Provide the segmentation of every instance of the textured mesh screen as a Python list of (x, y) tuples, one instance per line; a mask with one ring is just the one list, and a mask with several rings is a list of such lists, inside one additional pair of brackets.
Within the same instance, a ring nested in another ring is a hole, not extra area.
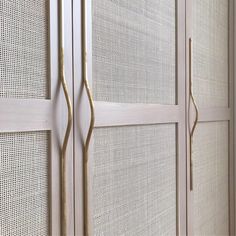
[(198, 125), (195, 136), (193, 149), (194, 181), (194, 236), (206, 235), (208, 236), (213, 235), (225, 236), (229, 234), (229, 218), (228, 171), (228, 122), (213, 122), (209, 123), (202, 123)]
[(229, 0), (194, 0), (193, 3), (193, 73), (194, 81), (193, 86), (197, 104), (201, 107), (213, 107), (228, 106), (228, 30), (229, 24), (228, 20), (229, 14), (228, 15)]
[(0, 98), (48, 98), (48, 91), (49, 87), (48, 83), (48, 57), (49, 53), (48, 46), (48, 0), (1, 0), (0, 3), (0, 74)]
[(175, 0), (134, 0), (130, 1), (124, 0), (92, 0), (93, 23), (93, 46), (92, 50), (93, 54), (93, 90), (95, 100), (114, 102), (137, 103), (148, 103), (175, 104), (176, 68), (175, 62), (176, 52), (176, 29), (176, 11)]
[(94, 235), (108, 235), (106, 236), (131, 235), (139, 236), (150, 235), (176, 235), (176, 140), (175, 125), (169, 125), (141, 126), (110, 128), (103, 128), (95, 129), (94, 135), (93, 174), (93, 207)]
[(15, 133), (0, 134), (0, 236), (17, 236), (21, 235), (28, 236), (34, 235), (43, 236), (49, 235), (49, 206), (48, 202), (49, 196), (48, 182), (49, 180), (48, 176), (49, 138), (47, 131), (43, 132)]

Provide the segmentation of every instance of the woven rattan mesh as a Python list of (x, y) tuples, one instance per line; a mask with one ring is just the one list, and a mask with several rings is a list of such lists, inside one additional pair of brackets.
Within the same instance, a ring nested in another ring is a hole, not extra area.
[(194, 81), (193, 86), (197, 104), (201, 107), (211, 107), (228, 106), (228, 32), (229, 24), (228, 20), (229, 14), (228, 15), (229, 0), (194, 0), (193, 3), (193, 73)]
[(39, 131), (41, 132), (13, 133), (4, 133), (0, 134), (0, 235), (3, 236), (49, 236), (49, 206), (48, 201), (49, 197), (48, 180), (48, 162), (49, 148), (48, 143), (49, 139), (47, 131)]
[(101, 101), (132, 103), (150, 103), (171, 104), (175, 104), (176, 68), (175, 60), (176, 54), (176, 29), (176, 11), (175, 0), (134, 0), (130, 1), (124, 0), (92, 0), (93, 48), (92, 47), (93, 56), (93, 91), (95, 99)]
[(0, 3), (0, 74), (0, 98), (48, 98), (49, 83), (48, 80), (48, 57), (49, 53), (48, 48), (48, 1), (44, 0), (1, 0)]
[(103, 235), (112, 236), (125, 235), (129, 236), (158, 235), (176, 235), (176, 142), (175, 125), (157, 125), (109, 128), (101, 128), (95, 129), (94, 136), (94, 148), (92, 174), (93, 172), (93, 211), (94, 235)]
[(229, 218), (228, 181), (228, 122), (212, 122), (210, 123), (200, 123), (197, 127), (196, 133), (194, 137), (193, 155), (194, 187), (194, 221), (194, 236), (200, 236), (204, 235), (209, 236), (217, 235), (220, 236), (225, 236), (229, 235)]

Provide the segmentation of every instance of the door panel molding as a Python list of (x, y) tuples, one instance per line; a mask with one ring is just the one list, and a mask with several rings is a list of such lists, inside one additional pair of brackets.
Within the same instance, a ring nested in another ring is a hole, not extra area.
[(52, 108), (53, 104), (51, 100), (34, 100), (26, 99), (22, 100), (16, 99), (0, 99), (0, 108), (1, 112), (0, 121), (0, 132), (12, 132), (25, 131), (44, 130), (48, 130), (52, 129)]
[(169, 123), (176, 123), (180, 122), (180, 106), (176, 105), (170, 105), (148, 104), (138, 104), (116, 103), (102, 102), (94, 101), (95, 108), (95, 112), (96, 116), (95, 123), (95, 127), (99, 127), (118, 126), (148, 124)]
[(219, 121), (226, 121), (231, 119), (231, 109), (229, 108), (200, 108), (199, 111), (199, 122)]

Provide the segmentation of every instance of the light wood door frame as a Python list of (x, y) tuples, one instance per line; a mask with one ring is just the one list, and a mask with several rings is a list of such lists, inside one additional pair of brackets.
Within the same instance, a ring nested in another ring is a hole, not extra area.
[[(49, 145), (50, 149), (49, 158), (49, 205), (50, 231), (50, 235), (61, 235), (61, 226), (60, 217), (61, 213), (60, 190), (60, 167), (61, 149), (65, 133), (67, 122), (67, 107), (59, 76), (59, 21), (58, 0), (48, 0), (49, 26), (49, 46), (48, 50), (49, 54), (49, 70), (50, 90), (49, 99), (0, 99), (0, 133), (38, 131), (49, 131), (50, 135), (50, 141)], [(68, 218), (67, 235), (74, 235), (74, 224), (73, 173), (73, 146), (72, 133), (71, 133), (67, 149), (67, 211), (66, 213)], [(72, 84), (72, 27), (65, 27), (65, 72), (69, 95), (72, 98), (73, 93)], [(71, 19), (71, 6), (70, 1), (64, 3), (64, 24), (72, 26)]]
[[(185, 0), (176, 0), (177, 12), (177, 42), (176, 46), (178, 51), (176, 58), (176, 65), (178, 65), (177, 74), (178, 79), (176, 84), (177, 100), (177, 105), (133, 104), (128, 104), (112, 103), (95, 101), (95, 127), (109, 127), (133, 125), (164, 124), (162, 123), (176, 124), (178, 128), (176, 133), (177, 147), (177, 210), (178, 211), (177, 234), (182, 236), (186, 235), (187, 224), (186, 210), (186, 165), (186, 135), (185, 130), (186, 118), (186, 112), (185, 89), (185, 84), (186, 80), (185, 73), (185, 8)], [(83, 215), (83, 149), (90, 121), (90, 113), (88, 100), (82, 78), (81, 56), (82, 52), (81, 43), (81, 0), (73, 0), (73, 44), (74, 88), (74, 108), (75, 112), (74, 121), (74, 153), (75, 157), (74, 162), (75, 192), (75, 235), (82, 236), (84, 220)], [(92, 27), (91, 0), (87, 0), (87, 60), (89, 84), (91, 88), (92, 80)], [(92, 235), (92, 222), (89, 222), (90, 234)]]
[[(235, 87), (234, 78), (234, 72), (235, 68), (234, 63), (234, 36), (235, 32), (234, 27), (235, 23), (234, 16), (235, 7), (234, 0), (229, 0), (229, 103), (228, 107), (209, 108), (199, 109), (199, 122), (206, 122), (225, 121), (229, 121), (229, 220), (229, 224), (230, 235), (235, 235), (235, 173), (234, 175), (235, 164), (234, 143), (235, 145), (234, 136), (234, 98), (234, 85)], [(187, 134), (187, 177), (188, 175), (187, 182), (187, 231), (188, 235), (193, 235), (193, 192), (190, 191), (190, 146), (189, 127), (188, 125), (186, 136)], [(187, 106), (188, 108), (189, 94), (190, 94), (189, 87), (189, 49), (189, 38), (192, 38), (192, 0), (186, 0), (186, 79), (187, 83), (186, 90), (186, 96)], [(189, 117), (191, 125), (194, 116), (196, 115), (194, 113), (191, 109), (190, 112)]]

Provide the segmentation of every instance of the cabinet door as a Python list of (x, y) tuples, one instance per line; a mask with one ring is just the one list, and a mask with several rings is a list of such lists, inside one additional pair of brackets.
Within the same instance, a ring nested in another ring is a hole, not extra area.
[(192, 163), (193, 185), (193, 191), (189, 193), (189, 217), (189, 225), (190, 235), (234, 235), (234, 213), (233, 159), (233, 63), (233, 1), (229, 0), (192, 0), (192, 81), (194, 98), (199, 110), (199, 120), (192, 141)]
[[(64, 97), (59, 79), (58, 51), (58, 1), (54, 0), (49, 1), (45, 0), (20, 0), (16, 1), (0, 0), (0, 71), (1, 75), (0, 82), (0, 200), (0, 235), (60, 235), (60, 169), (61, 147), (67, 122), (67, 110)], [(66, 213), (68, 217), (67, 233), (73, 234), (72, 195), (68, 190), (68, 208)], [(70, 139), (67, 150), (68, 164), (67, 189), (72, 190), (72, 170), (71, 166), (72, 144)], [(65, 52), (66, 62), (70, 59), (69, 53), (71, 54), (68, 42), (71, 37), (66, 42)], [(71, 71), (66, 64), (66, 77), (71, 79)], [(65, 15), (70, 12), (70, 5), (65, 6)], [(67, 80), (70, 94), (72, 81)], [(72, 32), (68, 30), (69, 36)]]
[[(186, 235), (186, 180), (185, 93), (185, 1), (166, 0), (127, 1), (93, 0), (86, 1), (86, 6), (81, 8), (80, 1), (74, 0), (74, 42), (75, 107), (76, 111), (75, 138), (75, 202), (76, 222), (75, 227), (77, 235), (83, 235), (83, 223), (90, 235)], [(80, 38), (83, 33), (87, 36), (85, 42), (87, 59), (86, 64), (87, 68), (86, 73), (88, 77), (94, 100), (95, 112), (95, 126), (90, 147), (87, 165), (83, 176), (83, 159), (81, 158), (90, 120), (89, 104), (81, 75), (81, 49)], [(88, 189), (84, 199), (84, 203), (88, 209), (88, 216), (83, 214), (83, 193), (82, 184), (86, 184)], [(86, 17), (86, 32), (80, 30), (81, 17), (78, 13), (83, 12)], [(88, 177), (88, 183), (82, 182), (84, 176)]]

